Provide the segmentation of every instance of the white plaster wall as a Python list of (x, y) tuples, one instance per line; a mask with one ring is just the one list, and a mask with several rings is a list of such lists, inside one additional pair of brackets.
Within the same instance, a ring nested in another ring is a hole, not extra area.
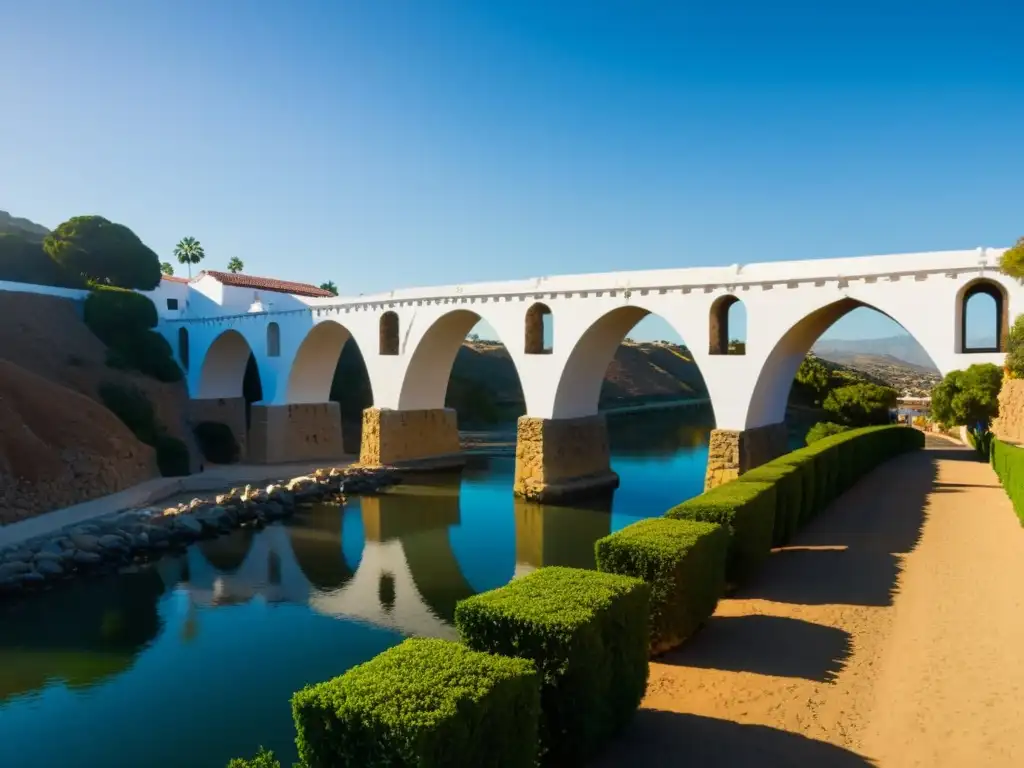
[(26, 283), (7, 281), (0, 281), (0, 292), (28, 293), (66, 298), (78, 300), (84, 300), (89, 294), (89, 290), (63, 288)]

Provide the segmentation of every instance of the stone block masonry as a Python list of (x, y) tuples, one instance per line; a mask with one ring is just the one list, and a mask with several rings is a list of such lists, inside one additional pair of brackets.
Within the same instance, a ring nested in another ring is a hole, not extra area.
[(745, 472), (782, 455), (787, 452), (788, 433), (785, 423), (778, 423), (741, 431), (733, 430), (712, 430), (709, 443), (708, 460), (705, 481), (705, 490), (709, 490), (736, 478)]
[(456, 411), (452, 409), (395, 410), (375, 408), (370, 408), (363, 411), (362, 437), (359, 463), (368, 466), (405, 464), (430, 460), (442, 460), (451, 459), (451, 463), (462, 463)]
[(249, 460), (254, 463), (286, 463), (325, 459), (337, 459), (344, 455), (341, 427), (340, 409), (337, 402), (294, 404), (277, 406), (253, 405), (251, 411), (249, 438)]
[(1018, 443), (1024, 443), (1024, 379), (1013, 379), (1004, 377), (998, 399), (999, 407), (999, 415), (992, 423), (991, 430), (997, 437), (1005, 442)]
[(515, 494), (534, 501), (551, 502), (592, 494), (618, 487), (619, 476), (611, 470), (607, 427), (604, 415), (569, 419), (547, 419), (525, 416), (518, 420), (514, 489)]

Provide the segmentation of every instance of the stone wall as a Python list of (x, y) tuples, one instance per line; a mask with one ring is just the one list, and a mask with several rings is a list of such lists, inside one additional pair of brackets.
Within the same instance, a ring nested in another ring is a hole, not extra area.
[(278, 406), (252, 405), (248, 445), (249, 461), (255, 463), (283, 463), (338, 459), (344, 455), (339, 404), (335, 402), (328, 403), (296, 404)]
[(367, 466), (390, 465), (431, 459), (461, 456), (456, 412), (452, 409), (398, 410), (370, 408), (363, 411), (362, 435), (360, 455), (360, 463)]
[(611, 470), (607, 428), (604, 415), (570, 419), (546, 419), (524, 416), (518, 420), (514, 493), (528, 499), (538, 501), (555, 501), (617, 487), (619, 480), (617, 475)]
[(239, 461), (244, 464), (248, 458), (248, 431), (246, 421), (246, 410), (244, 397), (236, 398), (196, 399), (188, 400), (189, 420), (193, 426), (203, 422), (216, 422), (226, 424), (231, 430), (240, 448)]
[(710, 436), (707, 468), (705, 482), (705, 491), (734, 479), (745, 472), (782, 455), (787, 452), (788, 435), (785, 423), (778, 423), (742, 431), (713, 429)]
[(1024, 379), (1014, 379), (1004, 378), (999, 395), (999, 416), (992, 423), (991, 428), (994, 434), (1002, 440), (1017, 443), (1024, 443)]

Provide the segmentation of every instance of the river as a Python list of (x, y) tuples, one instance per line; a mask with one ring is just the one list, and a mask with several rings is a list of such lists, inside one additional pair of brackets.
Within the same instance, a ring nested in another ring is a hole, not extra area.
[(610, 418), (613, 465), (622, 482), (612, 498), (570, 508), (537, 505), (512, 498), (513, 455), (500, 450), (473, 456), (462, 474), (424, 476), (381, 497), (353, 499), (343, 508), (324, 504), (259, 532), (243, 531), (194, 545), (183, 555), (164, 559), (135, 573), (75, 583), (0, 606), (0, 766), (7, 768), (223, 768), (230, 757), (254, 754), (260, 744), (274, 750), (287, 766), (296, 758), (289, 696), (305, 684), (328, 679), (413, 634), (455, 638), (451, 622), (455, 603), (461, 598), (502, 585), (517, 575), (547, 564), (593, 567), (595, 540), (640, 518), (656, 515), (702, 490), (710, 414), (670, 410)]

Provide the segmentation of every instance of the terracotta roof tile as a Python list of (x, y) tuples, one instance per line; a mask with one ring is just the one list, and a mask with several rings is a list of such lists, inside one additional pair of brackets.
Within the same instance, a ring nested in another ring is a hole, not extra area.
[(333, 297), (332, 293), (313, 285), (242, 274), (210, 270), (204, 270), (203, 274), (210, 275), (224, 285), (310, 297)]
[(190, 282), (188, 278), (167, 275), (163, 275), (161, 279), (166, 281), (180, 283), (188, 283)]

